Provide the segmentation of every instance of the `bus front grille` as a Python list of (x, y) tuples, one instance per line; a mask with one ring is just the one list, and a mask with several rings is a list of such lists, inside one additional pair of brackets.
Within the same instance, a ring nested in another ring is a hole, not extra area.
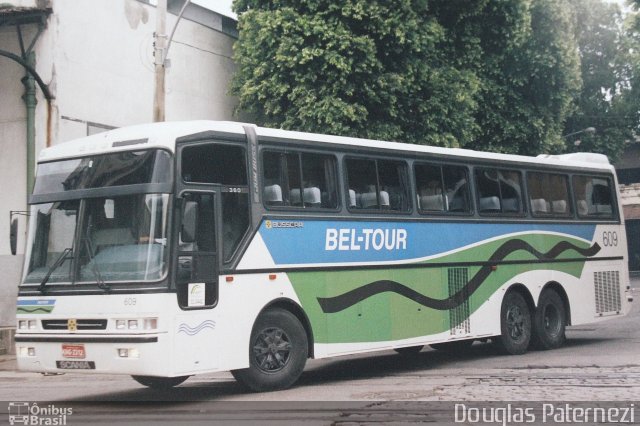
[[(76, 319), (76, 326), (78, 331), (89, 330), (93, 331), (96, 330), (105, 330), (107, 326), (107, 319)], [(57, 319), (53, 320), (42, 320), (42, 326), (44, 330), (68, 330), (68, 326), (69, 322), (67, 319)]]

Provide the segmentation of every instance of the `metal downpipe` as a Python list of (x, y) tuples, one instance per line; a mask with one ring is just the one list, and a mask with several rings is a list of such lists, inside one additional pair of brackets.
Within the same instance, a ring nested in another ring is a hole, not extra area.
[[(27, 198), (32, 193), (34, 184), (35, 154), (35, 117), (37, 104), (35, 79), (31, 73), (27, 72), (25, 76), (21, 80), (25, 88), (25, 92), (22, 98), (25, 102), (27, 117), (26, 115), (27, 168), (26, 166), (27, 180)], [(35, 69), (35, 53), (29, 52), (26, 59), (29, 66)]]

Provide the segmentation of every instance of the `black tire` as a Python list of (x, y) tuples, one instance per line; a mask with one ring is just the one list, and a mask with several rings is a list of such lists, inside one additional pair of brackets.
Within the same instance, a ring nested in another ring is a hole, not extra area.
[(290, 387), (300, 376), (304, 368), (308, 355), (308, 342), (305, 330), (299, 320), (290, 312), (280, 309), (270, 309), (260, 315), (253, 327), (250, 340), (249, 353), (250, 368), (230, 371), (241, 384), (255, 392), (283, 389)]
[(394, 351), (399, 354), (403, 356), (410, 356), (418, 354), (422, 350), (424, 346), (422, 345), (418, 345), (420, 346), (412, 346), (408, 347), (394, 348)]
[(526, 301), (522, 295), (515, 291), (510, 291), (505, 296), (502, 303), (501, 312), (501, 334), (496, 340), (498, 348), (504, 353), (515, 355), (524, 354), (527, 350), (531, 339), (532, 329), (532, 322), (530, 310)]
[(538, 306), (535, 313), (533, 324), (533, 333), (532, 340), (533, 344), (537, 349), (546, 350), (558, 348), (563, 345), (566, 339), (565, 333), (566, 325), (566, 312), (564, 304), (560, 296), (554, 290), (548, 289), (543, 291), (540, 296)]
[(468, 340), (463, 340), (448, 342), (438, 343), (429, 345), (432, 349), (448, 353), (453, 354), (465, 353), (472, 345), (474, 341), (473, 339), (466, 339)]
[(153, 389), (157, 389), (166, 390), (174, 387), (179, 385), (185, 381), (189, 376), (169, 377), (164, 377), (142, 376), (132, 375), (131, 377), (136, 381), (141, 384), (148, 387)]

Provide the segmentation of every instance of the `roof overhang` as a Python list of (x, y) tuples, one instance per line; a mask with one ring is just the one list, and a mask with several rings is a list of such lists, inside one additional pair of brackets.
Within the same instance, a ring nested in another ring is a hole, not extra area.
[[(52, 10), (48, 2), (32, 1), (34, 2), (22, 1), (14, 1), (16, 2), (2, 3), (0, 5), (0, 26), (35, 24), (44, 24)], [(29, 3), (33, 3), (33, 6), (28, 6)]]

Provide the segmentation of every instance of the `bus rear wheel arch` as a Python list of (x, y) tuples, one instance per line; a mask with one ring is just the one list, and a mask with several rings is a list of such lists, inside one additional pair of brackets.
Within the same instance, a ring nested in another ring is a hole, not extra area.
[(567, 321), (567, 313), (563, 299), (555, 289), (551, 288), (545, 288), (541, 293), (539, 299), (538, 304), (533, 317), (533, 326), (532, 343), (537, 349), (546, 350), (558, 348), (563, 345), (566, 339), (565, 332)]
[(260, 314), (253, 327), (249, 343), (249, 368), (234, 370), (231, 373), (240, 383), (250, 390), (258, 392), (285, 389), (294, 384), (303, 371), (309, 352), (307, 332), (298, 318), (288, 310), (277, 308), (270, 308)]

